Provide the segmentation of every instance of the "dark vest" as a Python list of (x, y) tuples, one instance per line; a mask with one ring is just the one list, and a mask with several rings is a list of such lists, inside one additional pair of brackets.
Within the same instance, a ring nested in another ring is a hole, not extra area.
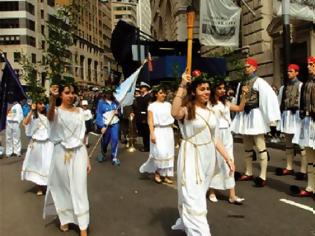
[[(253, 77), (255, 78), (251, 78), (242, 84), (248, 86), (249, 90), (247, 103), (246, 101), (245, 105), (244, 110), (245, 113), (249, 113), (252, 109), (260, 107), (259, 106), (259, 91), (256, 91), (253, 87), (253, 85), (257, 79), (257, 77)], [(238, 103), (239, 105), (241, 98), (241, 87), (239, 93)]]
[(315, 121), (315, 77), (311, 78), (311, 76), (307, 81), (302, 87), (301, 96), (301, 102), (300, 107), (301, 113), (305, 116), (311, 116)]
[(299, 110), (299, 103), (300, 93), (299, 89), (301, 82), (297, 79), (293, 79), (295, 80), (290, 81), (284, 86), (282, 96), (281, 105), (280, 107), (281, 111), (290, 110), (294, 112), (298, 110)]

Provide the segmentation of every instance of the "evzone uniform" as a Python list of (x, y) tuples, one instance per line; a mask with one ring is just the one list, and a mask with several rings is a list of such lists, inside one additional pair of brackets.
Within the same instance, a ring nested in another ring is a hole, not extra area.
[(23, 116), (23, 111), (21, 106), (19, 103), (15, 103), (8, 109), (6, 127), (6, 156), (10, 157), (13, 153), (14, 154), (18, 156), (21, 156), (21, 137), (20, 124), (22, 121), (24, 117)]
[[(265, 186), (267, 176), (268, 154), (266, 147), (265, 139), (264, 135), (270, 131), (270, 124), (275, 123), (281, 119), (277, 96), (271, 86), (263, 79), (253, 73), (249, 75), (249, 79), (244, 83), (249, 87), (248, 98), (243, 112), (238, 112), (232, 122), (231, 128), (232, 132), (243, 135), (243, 143), (246, 154), (245, 159), (245, 174), (238, 177), (236, 176), (237, 179), (243, 181), (254, 180), (256, 186), (261, 187)], [(253, 160), (256, 160), (256, 154), (253, 145), (256, 147), (259, 154), (260, 164), (260, 173), (259, 177), (253, 178), (253, 168), (252, 164)], [(247, 66), (253, 66), (257, 69), (257, 62), (253, 59), (248, 58), (246, 62)], [(241, 95), (239, 85), (237, 93)]]
[(218, 135), (217, 118), (212, 110), (196, 107), (196, 118), (192, 120), (183, 119), (183, 121), (179, 121), (180, 131), (181, 129), (182, 139), (178, 156), (177, 168), (178, 206), (180, 217), (172, 228), (174, 230), (184, 230), (188, 236), (211, 236), (207, 218), (207, 208), (206, 193), (215, 171), (216, 159), (216, 154), (215, 143)]
[(31, 121), (25, 128), (26, 135), (31, 138), (27, 150), (23, 164), (21, 175), (21, 179), (31, 181), (38, 185), (42, 186), (46, 186), (48, 181), (48, 177), (52, 156), (54, 145), (49, 139), (50, 131), (50, 125), (48, 120), (46, 116), (38, 113), (38, 118), (31, 117)]
[(156, 144), (150, 142), (150, 152), (148, 160), (139, 168), (140, 173), (155, 173), (157, 170), (161, 176), (166, 176), (170, 177), (174, 175), (174, 136), (173, 127), (174, 119), (171, 114), (171, 104), (168, 102), (154, 102), (149, 105), (148, 110), (153, 113), (154, 132), (156, 139)]
[(306, 154), (308, 164), (307, 169), (307, 187), (303, 190), (296, 186), (291, 186), (291, 191), (295, 194), (302, 197), (307, 196), (314, 196), (315, 192), (315, 57), (308, 57), (308, 67), (311, 72), (309, 78), (303, 86), (301, 92), (300, 115), (302, 119), (300, 128), (297, 129), (293, 138), (293, 142), (301, 146), (305, 147), (305, 156)]
[[(292, 140), (296, 130), (300, 128), (301, 122), (299, 110), (300, 104), (300, 94), (303, 83), (296, 78), (288, 81), (286, 85), (280, 87), (278, 99), (279, 101), (281, 113), (281, 120), (278, 124), (277, 129), (286, 135), (285, 136), (286, 157), (287, 163), (286, 168), (276, 168), (276, 175), (289, 175), (294, 173), (293, 168), (293, 159), (295, 154), (294, 147)], [(306, 179), (307, 162), (304, 149), (300, 146), (301, 154), (301, 162), (300, 171), (295, 174), (297, 179)], [(299, 71), (299, 67), (294, 64), (290, 64), (287, 70)]]
[(80, 108), (72, 112), (56, 108), (53, 122), (51, 122), (51, 140), (55, 143), (48, 181), (44, 212), (44, 217), (57, 214), (60, 221), (61, 225), (65, 225), (69, 223), (73, 223), (79, 226), (80, 230), (87, 230), (89, 223), (89, 205), (87, 189), (87, 178), (88, 156), (86, 147), (84, 144), (85, 126), (85, 122), (83, 110)]

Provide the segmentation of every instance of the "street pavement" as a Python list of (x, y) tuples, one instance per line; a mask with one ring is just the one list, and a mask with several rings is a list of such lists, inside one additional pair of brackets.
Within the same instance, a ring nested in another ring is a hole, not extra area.
[[(90, 236), (185, 236), (183, 232), (169, 229), (178, 217), (177, 204), (177, 193), (175, 185), (156, 184), (153, 180), (152, 176), (140, 175), (138, 171), (139, 166), (147, 159), (149, 153), (134, 152), (130, 154), (122, 144), (119, 150), (119, 156), (121, 160), (121, 167), (115, 167), (108, 161), (99, 164), (95, 160), (96, 152), (92, 159), (92, 172), (88, 178), (88, 186), (90, 206)], [(315, 214), (309, 211), (307, 207), (314, 209), (315, 201), (311, 198), (297, 198), (289, 195), (289, 186), (294, 183), (305, 188), (306, 182), (294, 180), (293, 176), (278, 177), (274, 175), (274, 168), (285, 165), (284, 150), (269, 148), (271, 156), (268, 175), (268, 185), (264, 188), (254, 188), (252, 182), (237, 182), (236, 188), (238, 195), (246, 199), (243, 206), (230, 205), (227, 200), (227, 191), (223, 191), (218, 194), (219, 203), (208, 203), (208, 219), (213, 236), (252, 236), (261, 235), (276, 236), (280, 235), (305, 236), (315, 236)], [(34, 184), (20, 180), (20, 172), (23, 158), (12, 157), (0, 160), (0, 235), (17, 236), (79, 235), (76, 227), (64, 234), (58, 230), (58, 221), (54, 218), (43, 220), (42, 213), (44, 197), (37, 197), (35, 193)], [(235, 144), (235, 157), (238, 169), (243, 171), (243, 163), (242, 159), (243, 151), (240, 144)], [(280, 199), (286, 199), (303, 205), (299, 207), (282, 202)], [(27, 139), (23, 136), (23, 147), (27, 147)], [(259, 163), (257, 162), (254, 169), (256, 174), (258, 174)], [(91, 143), (96, 143), (96, 137), (91, 137)], [(299, 164), (298, 157), (295, 165)]]

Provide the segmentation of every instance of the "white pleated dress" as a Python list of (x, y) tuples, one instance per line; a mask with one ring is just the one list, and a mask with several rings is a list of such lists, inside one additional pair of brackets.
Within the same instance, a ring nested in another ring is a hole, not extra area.
[(174, 176), (174, 148), (175, 150), (174, 141), (174, 136), (173, 127), (174, 119), (171, 115), (171, 104), (168, 102), (152, 102), (148, 107), (148, 111), (151, 111), (153, 115), (154, 128), (154, 132), (156, 139), (156, 144), (150, 142), (150, 152), (148, 160), (139, 168), (140, 173), (153, 173), (157, 170), (161, 176)]
[[(246, 135), (252, 135), (265, 134), (270, 131), (270, 124), (274, 122), (279, 121), (281, 118), (280, 110), (277, 96), (270, 85), (262, 78), (258, 77), (253, 85), (253, 89), (259, 92), (259, 107), (253, 109), (248, 113), (244, 112), (240, 112), (236, 114), (232, 122), (231, 127), (232, 132), (239, 134)], [(240, 92), (240, 85), (237, 91)]]
[(39, 114), (39, 117), (35, 119), (32, 117), (30, 122), (25, 128), (26, 135), (31, 138), (30, 142), (28, 146), (27, 150), (23, 164), (21, 174), (21, 179), (31, 181), (38, 185), (46, 186), (48, 181), (48, 177), (52, 156), (54, 145), (49, 139), (50, 129), (50, 125), (48, 120), (46, 116)]
[[(213, 108), (216, 114), (219, 121), (219, 131), (218, 136), (222, 143), (230, 158), (234, 161), (233, 148), (233, 138), (230, 127), (231, 122), (230, 113), (230, 108), (229, 103), (224, 104), (219, 101)], [(235, 182), (234, 175), (230, 175), (230, 170), (228, 166), (223, 158), (219, 152), (216, 152), (216, 156), (217, 166), (220, 170), (214, 175), (210, 184), (210, 188), (222, 190), (230, 189), (235, 187)]]
[(172, 227), (173, 230), (184, 230), (188, 236), (207, 236), (211, 235), (209, 226), (207, 220), (207, 210), (206, 193), (215, 171), (216, 159), (215, 140), (218, 133), (217, 126), (217, 120), (213, 110), (196, 107), (196, 118), (193, 120), (184, 120), (183, 123), (179, 122), (181, 133), (183, 138), (180, 147), (177, 165), (178, 206), (180, 217)]
[(89, 206), (87, 190), (87, 170), (88, 156), (86, 148), (83, 142), (85, 131), (85, 123), (83, 110), (78, 108), (77, 112), (70, 112), (57, 108), (55, 112), (55, 116), (51, 126), (51, 139), (55, 144), (48, 182), (46, 197), (45, 201), (44, 216), (53, 215), (57, 214), (62, 225), (70, 223), (77, 224), (81, 230), (86, 230), (89, 224)]

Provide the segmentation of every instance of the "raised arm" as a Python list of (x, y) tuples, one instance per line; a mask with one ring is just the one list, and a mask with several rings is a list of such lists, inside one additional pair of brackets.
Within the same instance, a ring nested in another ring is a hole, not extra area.
[(33, 110), (34, 112), (36, 108), (36, 104), (32, 104), (31, 107), (31, 109), (28, 114), (23, 121), (23, 125), (26, 125), (24, 126), (28, 125), (31, 121), (33, 113)]
[(53, 121), (54, 120), (56, 104), (56, 100), (59, 94), (59, 90), (58, 85), (52, 85), (50, 89), (49, 105), (49, 109), (47, 115), (47, 117), (49, 121)]
[(231, 103), (230, 104), (230, 110), (234, 112), (240, 112), (244, 110), (245, 105), (248, 98), (248, 90), (249, 92), (248, 86), (243, 86), (242, 89), (242, 94), (240, 104), (238, 105)]
[(187, 95), (187, 84), (190, 83), (191, 79), (191, 77), (188, 73), (187, 75), (185, 72), (182, 75), (182, 79), (178, 89), (175, 96), (173, 100), (171, 112), (172, 115), (175, 119), (180, 120), (184, 118), (185, 114), (185, 107), (182, 105), (184, 97)]

